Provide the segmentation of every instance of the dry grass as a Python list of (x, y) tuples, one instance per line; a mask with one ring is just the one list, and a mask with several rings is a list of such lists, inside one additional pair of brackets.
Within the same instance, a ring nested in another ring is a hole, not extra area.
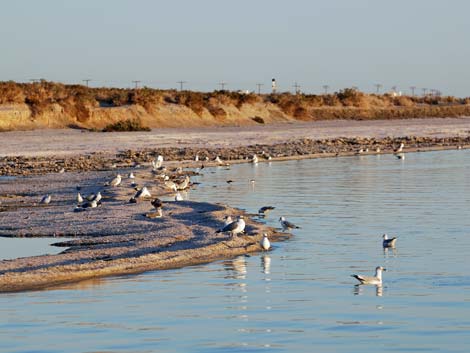
[(395, 97), (389, 94), (377, 95), (364, 93), (352, 88), (347, 88), (334, 93), (322, 95), (284, 93), (265, 95), (248, 94), (228, 91), (201, 92), (151, 89), (146, 87), (138, 89), (100, 88), (90, 88), (80, 85), (67, 85), (54, 82), (42, 81), (34, 83), (18, 83), (10, 81), (0, 83), (0, 104), (9, 104), (14, 103), (27, 104), (31, 110), (33, 119), (39, 115), (52, 110), (58, 105), (67, 116), (75, 119), (79, 122), (87, 122), (94, 107), (119, 107), (127, 105), (139, 105), (152, 115), (160, 105), (167, 104), (184, 105), (201, 117), (205, 112), (220, 120), (227, 116), (225, 106), (233, 106), (240, 110), (244, 105), (259, 103), (269, 103), (275, 105), (288, 116), (300, 120), (335, 119), (379, 119), (423, 117), (440, 117), (469, 115), (470, 98), (458, 98), (449, 96), (439, 97), (430, 96), (420, 97), (403, 96)]

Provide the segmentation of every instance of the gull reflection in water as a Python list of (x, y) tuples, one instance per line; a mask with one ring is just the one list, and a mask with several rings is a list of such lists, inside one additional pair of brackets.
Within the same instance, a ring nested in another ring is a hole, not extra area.
[(269, 255), (263, 254), (265, 255), (261, 256), (261, 262), (262, 272), (265, 274), (270, 274), (271, 261), (271, 257)]
[[(371, 287), (371, 285), (356, 284), (353, 288), (353, 294), (356, 295), (363, 295), (364, 293), (364, 287)], [(374, 285), (375, 287), (375, 295), (379, 297), (383, 296), (383, 285)]]
[(384, 257), (397, 257), (397, 251), (396, 247), (384, 247), (383, 249)]
[(232, 260), (228, 260), (223, 262), (224, 266), (224, 269), (229, 273), (224, 277), (226, 278), (241, 279), (246, 279), (247, 269), (246, 261), (245, 256), (242, 255), (237, 257)]

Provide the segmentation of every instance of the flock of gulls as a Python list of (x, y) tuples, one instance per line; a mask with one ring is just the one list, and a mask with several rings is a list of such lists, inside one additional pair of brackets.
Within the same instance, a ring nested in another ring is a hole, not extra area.
[[(189, 188), (192, 184), (189, 176), (185, 174), (184, 178), (171, 176), (167, 173), (167, 169), (163, 164), (164, 159), (162, 155), (158, 155), (151, 163), (152, 168), (151, 171), (155, 176), (162, 179), (165, 186), (169, 191), (174, 193), (174, 201), (184, 201), (180, 192)], [(151, 193), (147, 186), (138, 187), (136, 182), (134, 173), (130, 172), (127, 177), (130, 181), (130, 185), (135, 191), (134, 195), (129, 199), (129, 203), (136, 203), (140, 199), (150, 199), (153, 210), (144, 215), (148, 218), (159, 218), (163, 217), (163, 202), (157, 198), (152, 199)], [(244, 233), (246, 225), (243, 214), (234, 219), (228, 214), (224, 219), (224, 225), (215, 232), (218, 233), (225, 233), (233, 237), (237, 236)], [(76, 198), (77, 204), (73, 211), (77, 212), (85, 211), (90, 208), (95, 208), (101, 205), (102, 196), (101, 191), (96, 192), (83, 197), (79, 191)], [(360, 284), (382, 286), (382, 273), (387, 270), (381, 266), (377, 266), (375, 270), (375, 275), (371, 276), (367, 276), (356, 274), (350, 275), (358, 280)], [(301, 228), (282, 216), (279, 219), (280, 225), (283, 231), (288, 231)], [(123, 176), (118, 173), (114, 178), (105, 183), (104, 186), (114, 188), (122, 186)], [(397, 237), (389, 238), (387, 234), (383, 235), (382, 245), (384, 249), (396, 247)], [(268, 234), (264, 233), (259, 245), (263, 251), (268, 251), (272, 249)], [(258, 216), (262, 218), (266, 217), (276, 207), (272, 206), (263, 206), (258, 211)], [(399, 147), (393, 151), (397, 159), (404, 159), (404, 145), (402, 142)], [(41, 198), (40, 203), (46, 205), (50, 203), (52, 198), (49, 193)], [(230, 165), (222, 160), (219, 156), (215, 156), (214, 162), (221, 166), (229, 167)], [(255, 153), (251, 159), (251, 163), (256, 164), (260, 161), (258, 157)], [(266, 160), (271, 160), (271, 156), (263, 152), (260, 155)], [(174, 171), (177, 175), (181, 175), (182, 171), (182, 167), (178, 167)], [(196, 162), (200, 160), (197, 154), (194, 159)], [(202, 164), (199, 170), (205, 168)], [(234, 181), (228, 180), (227, 184)], [(141, 165), (135, 165), (137, 169)], [(253, 184), (256, 180), (250, 180)], [(361, 150), (357, 153), (365, 152)], [(209, 160), (207, 156), (205, 161)], [(376, 152), (380, 152), (379, 148)], [(79, 186), (76, 190), (80, 190)]]

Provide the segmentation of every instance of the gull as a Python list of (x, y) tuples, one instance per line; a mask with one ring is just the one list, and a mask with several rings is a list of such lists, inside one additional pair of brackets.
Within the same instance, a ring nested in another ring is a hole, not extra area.
[(215, 156), (217, 157), (213, 160), (219, 164), (223, 164), (223, 163), (219, 156)]
[(118, 175), (112, 180), (109, 183), (110, 186), (116, 187), (120, 184), (122, 179), (120, 178), (122, 178), (120, 174), (116, 174)]
[(258, 162), (258, 158), (256, 154), (254, 154), (251, 161), (253, 164), (257, 164)]
[(364, 284), (381, 285), (382, 283), (382, 272), (387, 270), (380, 266), (378, 266), (377, 268), (376, 266), (376, 271), (375, 276), (367, 276), (355, 275), (357, 274), (351, 275), (351, 276), (357, 279), (360, 283), (360, 284)]
[(135, 199), (149, 197), (151, 197), (151, 193), (150, 192), (146, 186), (144, 186), (139, 190), (138, 190), (136, 194), (134, 196)]
[(243, 232), (245, 227), (245, 222), (243, 216), (239, 216), (237, 220), (225, 226), (221, 229), (218, 230), (217, 233), (221, 233), (230, 232), (232, 236), (234, 236), (238, 234)]
[(404, 145), (404, 143), (401, 143), (399, 147), (400, 148), (395, 149), (394, 151), (395, 153), (399, 153), (403, 151)]
[(395, 154), (395, 155), (397, 159), (404, 160), (405, 158), (405, 154), (403, 153), (399, 153)]
[(200, 161), (199, 160), (199, 156), (200, 155), (196, 154), (194, 160), (196, 162)]
[(134, 172), (130, 172), (128, 176), (129, 179), (134, 179), (135, 177), (136, 176), (132, 173)]
[(226, 215), (224, 218), (224, 227), (233, 222), (233, 220), (231, 216), (230, 215)]
[(381, 151), (381, 150), (378, 146), (375, 151), (376, 153), (380, 153)]
[(49, 204), (51, 200), (51, 195), (47, 194), (48, 195), (44, 195), (41, 200), (40, 203), (43, 204)]
[(299, 229), (300, 227), (288, 221), (282, 216), (279, 219), (280, 222), (282, 227), (284, 230), (295, 229)]
[(395, 248), (397, 237), (392, 237), (394, 238), (389, 239), (387, 234), (383, 234), (383, 243), (382, 243), (384, 248), (389, 248), (387, 247), (394, 248)]
[(155, 208), (155, 209), (162, 208), (163, 206), (163, 202), (158, 198), (156, 198), (152, 201), (151, 202), (152, 206), (156, 207)]
[(182, 181), (184, 182), (182, 182), (177, 185), (177, 189), (179, 190), (183, 190), (187, 188), (189, 184), (190, 180), (190, 177), (188, 176), (186, 176), (184, 180)]
[(180, 192), (177, 192), (175, 196), (175, 201), (182, 201), (184, 200)]
[(275, 207), (271, 206), (265, 206), (261, 207), (258, 211), (258, 213), (261, 215), (266, 215), (271, 211), (275, 209)]
[(80, 207), (84, 209), (89, 208), (96, 208), (98, 205), (98, 201), (94, 200), (86, 202), (85, 203), (80, 206)]
[(84, 201), (82, 195), (81, 196), (80, 191), (77, 195), (77, 201), (78, 203), (82, 203)]
[(98, 192), (92, 199), (91, 201), (94, 201), (99, 202), (102, 198), (101, 192)]
[(61, 168), (58, 173), (62, 174), (65, 173), (65, 168)]
[(158, 207), (154, 212), (152, 212), (145, 214), (145, 217), (150, 218), (161, 218), (163, 216), (162, 212), (162, 208)]
[(271, 245), (269, 240), (268, 237), (267, 233), (265, 233), (264, 232), (263, 237), (260, 243), (262, 249), (266, 251), (270, 249)]
[(161, 168), (163, 161), (163, 157), (162, 155), (158, 155), (156, 159), (152, 161), (152, 165), (154, 170)]
[(172, 181), (168, 180), (166, 181), (164, 182), (166, 183), (164, 183), (166, 187), (176, 192), (177, 191), (178, 191), (177, 185)]

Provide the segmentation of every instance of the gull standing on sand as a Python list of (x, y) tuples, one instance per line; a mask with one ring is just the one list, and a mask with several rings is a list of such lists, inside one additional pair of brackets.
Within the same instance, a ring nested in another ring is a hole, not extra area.
[(279, 219), (279, 223), (280, 222), (283, 229), (284, 230), (296, 229), (300, 229), (300, 227), (286, 220), (285, 217), (281, 216)]
[(376, 271), (375, 276), (369, 276), (355, 275), (357, 274), (351, 275), (351, 276), (355, 278), (362, 284), (381, 285), (382, 283), (382, 272), (387, 270), (381, 266), (377, 266), (379, 267), (376, 267)]
[(179, 190), (183, 190), (187, 188), (189, 186), (190, 178), (189, 176), (186, 176), (184, 180), (182, 181), (184, 182), (182, 182), (177, 185), (177, 189)]
[(45, 195), (44, 195), (41, 200), (40, 203), (43, 204), (49, 204), (51, 200), (51, 195), (49, 194)]
[(395, 153), (399, 153), (403, 151), (404, 145), (404, 143), (401, 143), (399, 147), (400, 148), (398, 148), (395, 150), (394, 151)]
[(392, 237), (394, 238), (389, 239), (387, 234), (383, 234), (383, 242), (382, 244), (384, 248), (395, 248), (397, 237)]
[(135, 195), (134, 194), (134, 199), (149, 197), (151, 197), (151, 193), (150, 192), (146, 186), (143, 186), (140, 190), (139, 189)]
[(158, 169), (162, 167), (163, 160), (163, 156), (162, 155), (158, 155), (156, 159), (153, 161), (152, 162), (153, 169)]
[(230, 215), (226, 215), (224, 218), (224, 227), (233, 222), (233, 220), (231, 216)]
[(251, 161), (252, 161), (253, 164), (257, 164), (259, 160), (258, 159), (257, 155), (255, 154), (254, 154)]
[(121, 182), (122, 178), (123, 177), (119, 174), (116, 174), (118, 175), (109, 183), (110, 186), (115, 187), (119, 186)]
[(199, 160), (199, 156), (200, 155), (196, 154), (194, 160), (196, 162), (200, 161)]
[(180, 192), (177, 192), (175, 195), (175, 201), (182, 201), (184, 200)]
[(215, 156), (217, 157), (214, 159), (215, 162), (219, 164), (223, 164), (223, 162), (219, 156)]
[(133, 172), (130, 172), (128, 176), (129, 179), (135, 179), (135, 176)]
[(217, 233), (221, 233), (230, 232), (232, 236), (235, 236), (240, 233), (244, 232), (245, 226), (244, 216), (239, 216), (237, 220), (225, 226), (221, 229), (217, 231)]
[(84, 201), (82, 196), (79, 191), (77, 194), (77, 201), (78, 203), (82, 203)]
[(269, 241), (267, 233), (265, 233), (264, 232), (263, 237), (260, 243), (262, 249), (266, 251), (270, 249), (271, 247), (270, 241)]
[(178, 192), (177, 184), (170, 180), (166, 180), (168, 181), (164, 181), (166, 182), (164, 183), (167, 188), (172, 190), (176, 192), (177, 190)]

